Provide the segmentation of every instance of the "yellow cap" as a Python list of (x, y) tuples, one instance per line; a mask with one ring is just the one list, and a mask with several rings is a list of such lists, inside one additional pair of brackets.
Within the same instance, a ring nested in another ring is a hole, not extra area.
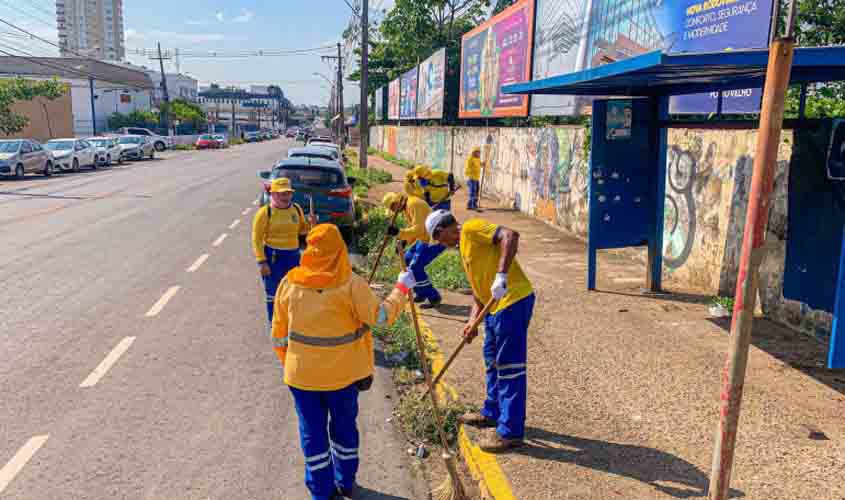
[(426, 179), (430, 179), (432, 172), (430, 168), (424, 165), (419, 165), (413, 169), (414, 175), (418, 178)]
[(402, 195), (398, 193), (393, 192), (389, 192), (383, 196), (383, 206), (389, 210), (392, 210), (394, 204), (402, 200)]
[(270, 189), (271, 193), (295, 192), (291, 185), (290, 179), (282, 177), (283, 178), (278, 178), (272, 181)]

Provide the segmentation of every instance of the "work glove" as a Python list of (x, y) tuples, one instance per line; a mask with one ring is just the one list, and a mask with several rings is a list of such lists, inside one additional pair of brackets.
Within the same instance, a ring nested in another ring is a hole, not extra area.
[(390, 225), (387, 230), (387, 234), (391, 237), (396, 237), (399, 233), (400, 232), (399, 228), (393, 225)]
[(397, 286), (401, 285), (401, 287), (410, 290), (414, 288), (416, 284), (416, 280), (412, 272), (408, 271), (405, 271), (400, 273), (397, 279)]
[(265, 262), (262, 262), (264, 263), (259, 264), (260, 268), (260, 273), (262, 277), (266, 277), (270, 275), (271, 273), (271, 269), (269, 265)]
[(491, 293), (493, 298), (498, 301), (502, 299), (506, 295), (507, 291), (507, 273), (497, 273), (494, 281), (491, 287)]

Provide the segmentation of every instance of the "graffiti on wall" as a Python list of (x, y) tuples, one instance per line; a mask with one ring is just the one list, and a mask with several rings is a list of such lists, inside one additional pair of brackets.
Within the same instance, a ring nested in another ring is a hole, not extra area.
[(696, 228), (696, 207), (693, 190), (696, 179), (696, 161), (688, 151), (684, 151), (673, 145), (667, 152), (667, 180), (664, 213), (664, 227), (663, 246), (664, 264), (670, 269), (676, 269), (682, 266), (690, 256), (695, 238)]
[(391, 127), (384, 127), (385, 144), (385, 148), (387, 152), (394, 156), (398, 156), (397, 127)]

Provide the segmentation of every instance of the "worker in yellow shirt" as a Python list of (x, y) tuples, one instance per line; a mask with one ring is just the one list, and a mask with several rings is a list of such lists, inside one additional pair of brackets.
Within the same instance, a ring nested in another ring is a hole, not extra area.
[(259, 208), (253, 220), (252, 237), (253, 251), (259, 267), (265, 290), (268, 321), (272, 324), (274, 298), (279, 284), (289, 270), (299, 265), (300, 255), (300, 239), (306, 235), (311, 225), (315, 223), (314, 214), (310, 215), (307, 222), (301, 207), (293, 201), (294, 190), (291, 186), (290, 180), (286, 178), (279, 178), (272, 181), (270, 188), (270, 202), (265, 206)]
[(469, 328), (487, 302), (494, 298), (497, 302), (485, 319), (485, 333), (483, 350), (485, 362), (487, 397), (480, 413), (469, 413), (459, 418), (461, 422), (470, 425), (496, 427), (496, 433), (484, 438), (478, 445), (487, 452), (501, 452), (523, 444), (525, 428), (527, 389), (527, 335), (535, 300), (532, 286), (516, 259), (519, 237), (517, 232), (481, 219), (471, 219), (461, 226), (450, 212), (436, 210), (426, 218), (426, 229), (432, 239), (448, 247), (459, 247), (464, 268), (473, 290), (474, 302), (471, 315), (462, 335), (470, 342), (479, 333)]
[(481, 159), (481, 147), (474, 147), (471, 152), (465, 163), (465, 169), (464, 173), (467, 180), (467, 184), (469, 191), (469, 196), (467, 206), (467, 210), (473, 210), (480, 211), (478, 204), (480, 193), (480, 183), (482, 171), (484, 165)]
[(445, 247), (436, 243), (431, 244), (425, 228), (426, 217), (431, 213), (431, 209), (425, 201), (419, 196), (395, 193), (387, 193), (383, 199), (383, 206), (393, 212), (404, 212), (408, 227), (401, 230), (395, 226), (389, 226), (388, 235), (396, 237), (404, 243), (407, 249), (404, 256), (407, 267), (412, 272), (416, 282), (414, 290), (416, 302), (429, 302), (425, 307), (437, 307), (443, 299), (440, 294), (432, 284), (426, 271), (426, 267), (445, 251)]
[(366, 280), (352, 273), (346, 246), (337, 227), (330, 224), (320, 224), (310, 231), (300, 265), (290, 271), (279, 287), (275, 299), (276, 314), (272, 326), (272, 342), (284, 372), (284, 380), (291, 390), (297, 411), (302, 449), (305, 457), (305, 480), (313, 500), (328, 500), (352, 495), (359, 463), (358, 396), (360, 391), (370, 389), (374, 367), (374, 348), (370, 326), (386, 326), (392, 324), (401, 312), (414, 281), (411, 273), (401, 273), (394, 289), (383, 302), (372, 292)]
[(457, 189), (454, 177), (451, 173), (438, 169), (431, 169), (426, 166), (421, 165), (416, 167), (413, 171), (417, 181), (423, 189), (425, 201), (431, 206), (433, 210), (451, 210), (451, 198), (453, 194)]

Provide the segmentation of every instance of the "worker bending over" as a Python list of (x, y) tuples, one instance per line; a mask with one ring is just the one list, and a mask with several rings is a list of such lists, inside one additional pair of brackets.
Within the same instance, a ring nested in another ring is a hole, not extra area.
[(352, 273), (346, 246), (336, 226), (322, 223), (310, 231), (300, 265), (289, 272), (279, 287), (275, 300), (277, 314), (273, 319), (272, 338), (275, 351), (283, 367), (285, 381), (293, 395), (297, 411), (302, 449), (305, 457), (305, 481), (313, 500), (328, 500), (352, 495), (359, 463), (359, 435), (357, 427), (359, 391), (370, 389), (374, 367), (374, 352), (371, 326), (386, 326), (392, 324), (401, 312), (414, 281), (411, 273), (400, 274), (395, 288), (383, 302), (371, 291), (366, 280)]
[(253, 220), (252, 237), (253, 250), (258, 263), (265, 290), (268, 321), (272, 323), (275, 294), (280, 282), (291, 269), (300, 264), (300, 239), (304, 239), (311, 225), (315, 224), (315, 216), (311, 213), (307, 222), (301, 207), (292, 201), (294, 192), (289, 179), (279, 178), (272, 181), (270, 188), (270, 201), (266, 206), (259, 208)]
[(452, 174), (443, 170), (433, 169), (421, 165), (415, 168), (413, 172), (424, 192), (424, 198), (429, 205), (434, 210), (451, 210), (451, 198), (457, 188), (454, 178)]
[(440, 294), (432, 284), (426, 271), (426, 267), (438, 257), (445, 249), (444, 245), (431, 244), (425, 228), (426, 217), (431, 213), (431, 209), (423, 199), (417, 196), (397, 193), (387, 193), (383, 199), (383, 206), (395, 213), (403, 211), (408, 224), (407, 228), (401, 230), (395, 226), (389, 226), (388, 235), (396, 237), (403, 242), (407, 249), (404, 255), (405, 262), (409, 270), (413, 273), (416, 283), (414, 290), (416, 302), (429, 302), (428, 307), (436, 307), (441, 303), (442, 299)]
[(521, 445), (524, 440), (527, 391), (527, 334), (535, 300), (532, 286), (516, 259), (519, 237), (517, 232), (481, 219), (472, 219), (461, 226), (450, 212), (436, 211), (427, 217), (426, 228), (433, 240), (449, 247), (459, 247), (464, 268), (473, 291), (474, 301), (471, 315), (462, 335), (470, 342), (479, 333), (469, 328), (486, 303), (492, 299), (498, 301), (485, 319), (484, 355), (487, 396), (480, 413), (469, 413), (459, 418), (461, 422), (470, 425), (496, 427), (496, 433), (482, 440), (479, 447), (489, 452), (500, 452)]
[(468, 197), (467, 210), (473, 210), (480, 211), (478, 204), (480, 193), (480, 182), (484, 163), (481, 159), (481, 147), (474, 147), (465, 163), (465, 174), (469, 191)]

